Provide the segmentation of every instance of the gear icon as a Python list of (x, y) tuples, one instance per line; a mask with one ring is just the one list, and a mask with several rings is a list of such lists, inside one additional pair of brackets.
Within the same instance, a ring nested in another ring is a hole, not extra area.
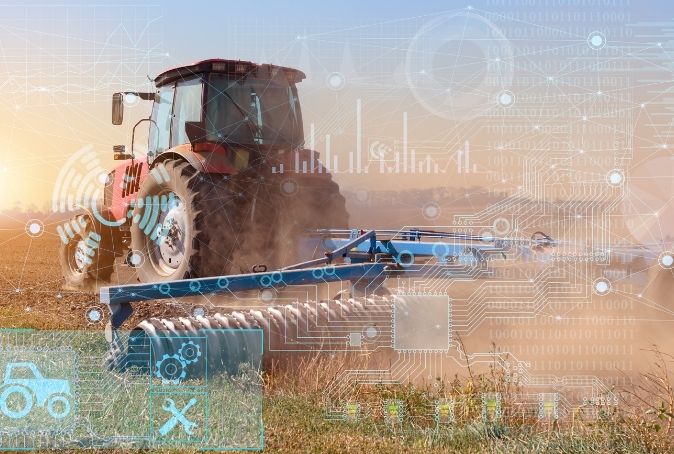
[(202, 353), (199, 345), (192, 341), (184, 342), (178, 352), (178, 354), (182, 360), (186, 364), (192, 364), (197, 362), (202, 355)]
[(186, 363), (179, 354), (170, 355), (164, 354), (161, 360), (157, 361), (155, 373), (156, 377), (161, 379), (163, 384), (171, 384), (178, 385), (186, 376)]

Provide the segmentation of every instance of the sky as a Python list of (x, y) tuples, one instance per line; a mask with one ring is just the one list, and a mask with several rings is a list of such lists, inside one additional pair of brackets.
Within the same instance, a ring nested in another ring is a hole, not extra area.
[[(674, 16), (674, 6), (666, 2), (589, 1), (541, 2), (491, 0), (482, 2), (337, 1), (173, 2), (5, 2), (0, 5), (0, 71), (5, 100), (0, 109), (0, 208), (47, 204), (70, 157), (85, 147), (92, 147), (106, 169), (113, 168), (112, 145), (129, 144), (134, 121), (149, 115), (148, 103), (129, 108), (124, 126), (110, 125), (110, 95), (117, 90), (152, 90), (151, 79), (162, 70), (206, 58), (218, 57), (281, 64), (299, 68), (308, 74), (300, 89), (307, 142), (327, 157), (327, 140), (340, 162), (332, 171), (343, 188), (392, 189), (438, 186), (457, 187), (477, 186), (516, 193), (532, 185), (526, 165), (532, 160), (544, 169), (552, 165), (549, 150), (560, 146), (572, 154), (585, 147), (596, 150), (596, 159), (574, 163), (578, 171), (604, 173), (611, 170), (612, 143), (621, 142), (633, 152), (659, 145), (671, 128), (640, 134), (638, 98), (651, 99), (643, 74), (659, 71), (659, 82), (671, 80), (669, 24)], [(617, 125), (601, 142), (590, 132), (569, 132), (561, 138), (546, 128), (552, 118), (561, 119), (560, 124), (573, 125), (588, 116)], [(610, 89), (612, 74), (597, 73), (597, 66), (609, 72), (614, 61), (630, 62), (632, 68), (618, 71), (627, 76)], [(508, 122), (532, 128), (529, 134), (494, 130)], [(607, 106), (579, 98), (604, 91), (611, 94)], [(587, 46), (593, 32), (603, 35), (601, 50)], [(659, 99), (660, 108), (642, 127), (655, 123), (667, 100)], [(663, 40), (661, 55), (649, 55), (657, 40)], [(623, 35), (633, 24), (643, 24), (638, 34)], [(606, 112), (625, 112), (608, 120)], [(552, 99), (555, 94), (564, 96), (561, 103)]]

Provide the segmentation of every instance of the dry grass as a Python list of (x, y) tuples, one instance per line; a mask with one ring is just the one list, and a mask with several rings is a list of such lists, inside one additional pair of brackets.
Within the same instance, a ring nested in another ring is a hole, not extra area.
[[(265, 403), (266, 449), (271, 452), (463, 452), (636, 453), (655, 453), (674, 452), (674, 440), (672, 436), (672, 384), (670, 380), (672, 356), (653, 349), (654, 370), (636, 379), (633, 389), (623, 391), (625, 403), (618, 407), (602, 408), (597, 418), (585, 419), (578, 414), (565, 421), (540, 420), (534, 415), (515, 411), (513, 404), (519, 389), (504, 379), (498, 368), (491, 368), (489, 373), (455, 377), (450, 381), (422, 387), (410, 384), (361, 386), (350, 398), (358, 402), (363, 410), (362, 418), (356, 422), (326, 420), (325, 390), (342, 368), (366, 367), (367, 359), (355, 356), (333, 356), (318, 354), (299, 359), (292, 367), (278, 368), (265, 376)], [(482, 394), (499, 391), (502, 395), (503, 415), (499, 421), (485, 422), (482, 416)], [(434, 402), (439, 398), (452, 398), (456, 403), (454, 424), (438, 425), (433, 414)], [(403, 402), (405, 416), (401, 424), (389, 424), (385, 421), (382, 402), (394, 398)]]
[[(266, 452), (594, 452), (636, 452), (651, 453), (674, 452), (674, 393), (672, 387), (672, 355), (653, 348), (649, 353), (653, 358), (652, 369), (637, 377), (629, 389), (620, 390), (623, 403), (619, 408), (603, 411), (597, 419), (588, 420), (574, 414), (570, 421), (538, 421), (536, 417), (515, 411), (512, 404), (518, 391), (495, 367), (485, 374), (474, 373), (469, 367), (467, 376), (421, 386), (403, 385), (374, 385), (358, 387), (350, 398), (360, 403), (365, 413), (358, 422), (326, 420), (325, 389), (344, 368), (365, 369), (372, 366), (372, 358), (365, 356), (320, 354), (293, 358), (274, 363), (270, 372), (265, 375), (264, 417)], [(0, 269), (1, 283), (0, 326), (49, 329), (102, 329), (87, 324), (83, 314), (96, 300), (96, 294), (63, 291), (57, 259), (58, 239), (51, 233), (30, 241), (23, 232), (9, 232), (0, 237), (4, 261)], [(486, 423), (481, 419), (482, 394), (486, 392), (500, 392), (503, 397), (504, 415), (501, 421)], [(434, 401), (439, 398), (453, 398), (457, 403), (454, 424), (437, 426), (434, 417)], [(406, 413), (401, 425), (390, 425), (385, 422), (382, 402), (388, 399), (402, 400)], [(167, 310), (164, 304), (145, 305), (136, 318)]]

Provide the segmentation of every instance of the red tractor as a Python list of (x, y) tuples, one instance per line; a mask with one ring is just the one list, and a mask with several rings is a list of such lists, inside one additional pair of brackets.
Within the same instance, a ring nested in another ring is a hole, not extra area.
[[(130, 99), (153, 100), (152, 114), (134, 125), (130, 152), (123, 146), (114, 146), (115, 159), (125, 161), (109, 174), (102, 200), (71, 221), (76, 235), (61, 248), (61, 261), (66, 283), (73, 288), (110, 280), (117, 257), (125, 257), (127, 264), (135, 268), (140, 282), (155, 282), (247, 272), (295, 263), (300, 257), (298, 241), (306, 231), (319, 228), (347, 228), (348, 214), (338, 186), (320, 163), (316, 151), (304, 149), (303, 125), (296, 84), (306, 77), (301, 71), (285, 67), (241, 61), (213, 59), (169, 70), (155, 77), (155, 93), (124, 92), (113, 94), (112, 123), (122, 124), (124, 103)], [(141, 158), (134, 155), (135, 130), (142, 122), (148, 125), (148, 153)]]

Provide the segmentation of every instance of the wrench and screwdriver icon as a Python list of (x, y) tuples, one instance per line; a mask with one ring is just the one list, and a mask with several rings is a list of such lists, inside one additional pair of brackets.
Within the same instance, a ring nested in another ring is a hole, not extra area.
[(178, 423), (182, 424), (184, 432), (188, 435), (192, 435), (194, 430), (197, 426), (197, 424), (187, 418), (185, 414), (189, 409), (197, 403), (197, 398), (192, 398), (180, 411), (177, 407), (174, 400), (170, 398), (166, 398), (162, 408), (173, 415), (159, 430), (160, 436), (165, 436), (178, 425)]

